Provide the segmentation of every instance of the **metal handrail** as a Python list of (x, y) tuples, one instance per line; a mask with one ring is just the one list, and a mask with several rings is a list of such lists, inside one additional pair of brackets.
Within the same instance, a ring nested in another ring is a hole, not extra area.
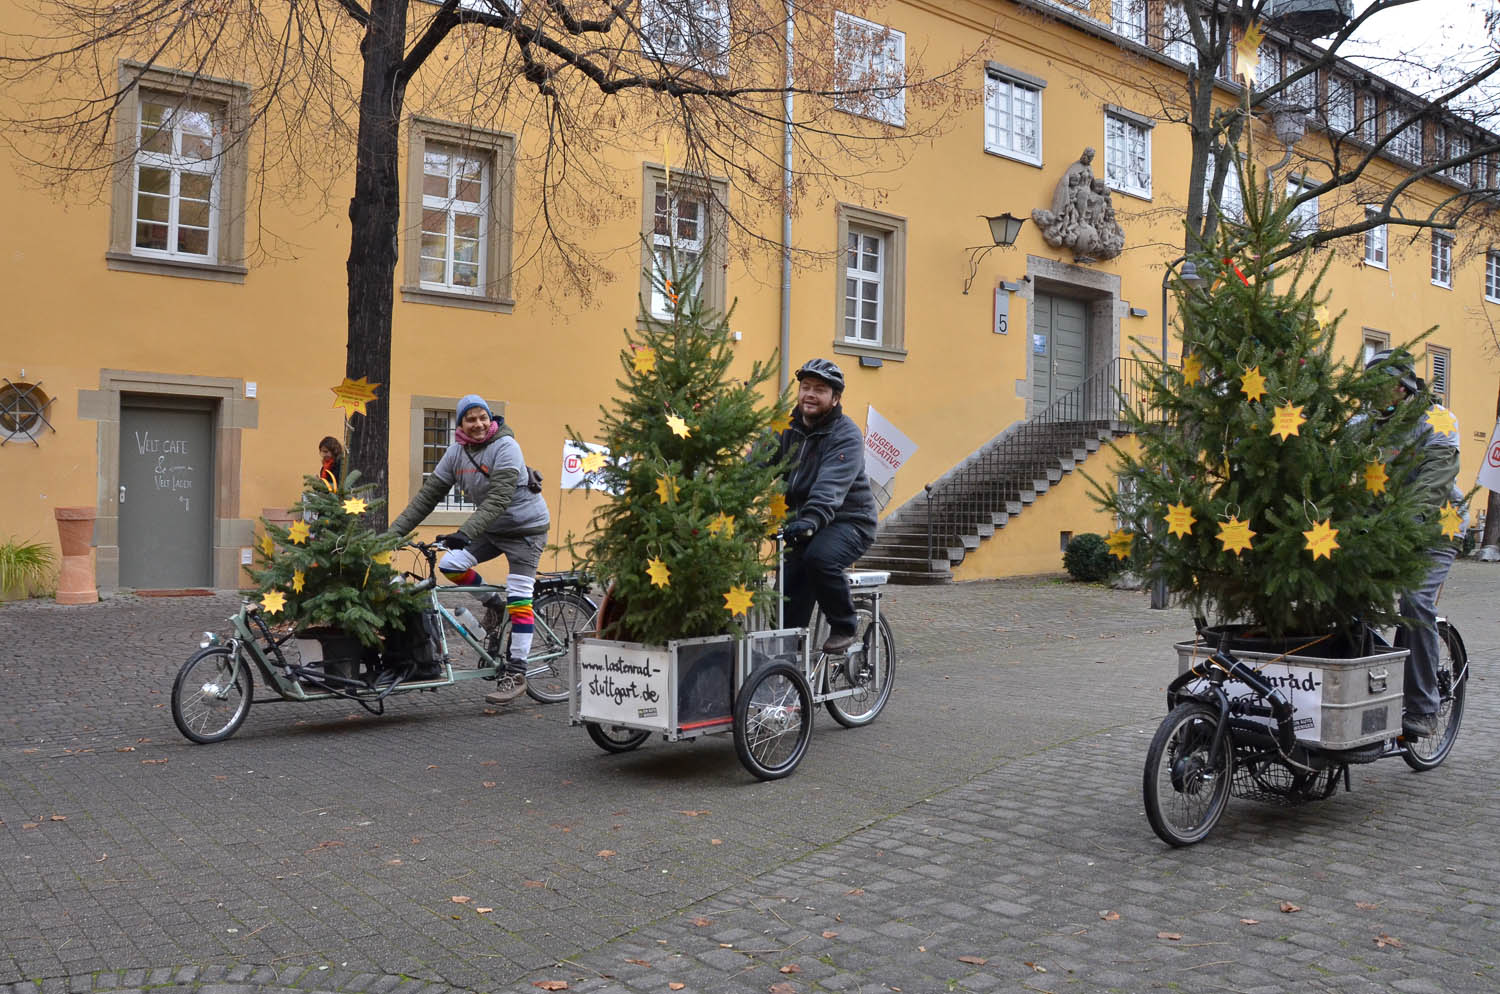
[(934, 561), (934, 550), (960, 544), (963, 534), (973, 534), (976, 525), (993, 523), (992, 514), (1005, 511), (1009, 502), (1020, 500), (1022, 492), (1035, 489), (1035, 481), (1047, 479), (1049, 471), (1060, 469), (1059, 459), (1099, 438), (1101, 430), (1129, 431), (1130, 413), (1147, 422), (1156, 418), (1145, 406), (1150, 403), (1148, 385), (1153, 375), (1160, 375), (1160, 364), (1118, 356), (1091, 374), (1084, 381), (944, 477), (927, 486), (928, 562)]

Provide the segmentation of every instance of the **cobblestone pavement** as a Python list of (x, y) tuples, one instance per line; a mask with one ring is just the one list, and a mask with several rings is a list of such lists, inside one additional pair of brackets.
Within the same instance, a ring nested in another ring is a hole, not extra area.
[(981, 991), (1492, 992), (1500, 988), (1500, 796), (1494, 781), (1499, 723), (1491, 664), (1500, 641), (1494, 568), (1459, 562), (1444, 600), (1476, 661), (1462, 736), (1445, 766), (1420, 776), (1393, 760), (1353, 769), (1353, 791), (1302, 808), (1275, 809), (1235, 799), (1214, 834), (1198, 847), (1172, 851), (1151, 834), (1140, 798), (1141, 765), (1176, 663), (1170, 643), (1191, 631), (1183, 611), (1149, 612), (1143, 595), (1049, 581), (893, 589), (888, 604), (901, 652), (896, 688), (887, 711), (869, 728), (848, 731), (820, 716), (808, 755), (792, 778), (763, 785), (740, 768), (728, 735), (607, 756), (566, 721), (565, 706), (485, 708), (482, 682), (393, 699), (382, 718), (345, 705), (256, 706), (235, 738), (194, 747), (176, 733), (167, 707), (172, 677), (204, 628), (221, 626), (234, 598), (121, 599), (80, 608), (33, 602), (0, 609), (0, 994), (156, 990), (241, 994), (302, 991), (438, 994), (447, 990), (643, 992)]

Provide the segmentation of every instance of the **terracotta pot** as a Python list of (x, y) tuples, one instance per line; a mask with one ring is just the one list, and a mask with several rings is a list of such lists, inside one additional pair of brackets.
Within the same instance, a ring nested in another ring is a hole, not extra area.
[(54, 512), (59, 532), (62, 555), (56, 600), (61, 604), (77, 605), (98, 602), (94, 568), (91, 556), (91, 545), (97, 510), (91, 506), (70, 507), (57, 507)]

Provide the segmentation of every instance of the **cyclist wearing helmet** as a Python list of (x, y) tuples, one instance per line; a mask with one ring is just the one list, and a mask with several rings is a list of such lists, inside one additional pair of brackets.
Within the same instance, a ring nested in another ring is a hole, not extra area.
[(781, 532), (789, 547), (785, 564), (786, 624), (795, 628), (808, 625), (815, 601), (828, 621), (831, 631), (822, 649), (829, 653), (845, 652), (855, 639), (857, 615), (843, 570), (853, 564), (874, 542), (877, 517), (873, 496), (864, 469), (864, 440), (858, 425), (842, 412), (841, 398), (845, 383), (841, 369), (830, 360), (815, 357), (804, 364), (795, 374), (799, 383), (796, 407), (789, 427), (779, 435), (779, 457), (788, 462), (786, 495), (790, 519)]
[[(1416, 623), (1408, 628), (1406, 642), (1410, 649), (1405, 669), (1403, 734), (1412, 738), (1434, 735), (1438, 731), (1437, 715), (1440, 699), (1436, 676), (1439, 648), (1436, 621), (1436, 598), (1457, 554), (1456, 543), (1446, 541), (1429, 550), (1432, 566), (1420, 587), (1401, 596), (1399, 612)], [(1453, 417), (1454, 430), (1447, 432), (1436, 430), (1431, 416), (1420, 421), (1405, 446), (1421, 448), (1422, 459), (1408, 480), (1417, 486), (1423, 508), (1418, 520), (1423, 522), (1438, 514), (1443, 504), (1450, 501), (1466, 517), (1462, 494), (1456, 484), (1460, 461), (1457, 419)], [(1446, 411), (1429, 398), (1424, 381), (1414, 373), (1412, 356), (1402, 349), (1382, 349), (1366, 361), (1366, 368), (1383, 367), (1394, 379), (1388, 404), (1376, 418), (1389, 418), (1401, 403), (1415, 402), (1430, 405), (1432, 414)]]

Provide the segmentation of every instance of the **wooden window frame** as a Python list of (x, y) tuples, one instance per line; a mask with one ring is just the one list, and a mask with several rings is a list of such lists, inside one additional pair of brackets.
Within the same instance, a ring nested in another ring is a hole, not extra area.
[[(905, 337), (905, 318), (907, 223), (906, 218), (847, 203), (840, 203), (835, 211), (837, 219), (835, 280), (834, 333), (832, 347), (835, 353), (870, 357), (884, 360), (903, 361), (908, 353)], [(850, 227), (883, 234), (885, 250), (881, 306), (882, 322), (880, 345), (845, 339), (846, 259)]]

